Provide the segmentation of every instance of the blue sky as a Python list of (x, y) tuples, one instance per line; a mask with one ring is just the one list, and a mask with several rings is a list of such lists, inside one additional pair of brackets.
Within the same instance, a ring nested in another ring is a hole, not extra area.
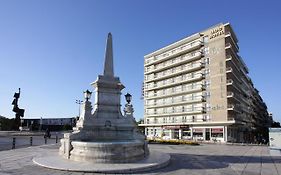
[(280, 76), (281, 59), (278, 53), (281, 51), (280, 37), (281, 25), (280, 21), (281, 17), (280, 9), (281, 5), (280, 1), (199, 1), (171, 0), (162, 1), (158, 0), (151, 1), (147, 0), (138, 1), (124, 0), (115, 1), (103, 0), (98, 1), (76, 0), (0, 0), (0, 114), (12, 118), (14, 115), (11, 104), (14, 92), (21, 86), (22, 92), (19, 106), (26, 109), (26, 118), (43, 117), (72, 117), (78, 114), (78, 107), (75, 103), (76, 99), (83, 99), (82, 91), (88, 89), (93, 90), (90, 85), (103, 70), (103, 66), (106, 36), (108, 32), (112, 32), (113, 36), (114, 62), (115, 74), (120, 77), (121, 81), (127, 88), (123, 90), (123, 94), (130, 92), (133, 96), (133, 103), (135, 107), (135, 117), (139, 120), (143, 115), (143, 102), (140, 98), (143, 75), (143, 59), (144, 55), (187, 36), (205, 29), (220, 22), (230, 22), (233, 26), (239, 40), (240, 53), (250, 70), (250, 76), (267, 105), (269, 111), (273, 112), (275, 120), (281, 121), (280, 94), (281, 81)]

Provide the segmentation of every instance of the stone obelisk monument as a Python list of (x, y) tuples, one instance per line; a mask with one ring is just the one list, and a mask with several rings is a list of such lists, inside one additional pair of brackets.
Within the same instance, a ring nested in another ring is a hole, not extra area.
[(115, 77), (114, 73), (113, 62), (112, 36), (110, 32), (107, 38), (107, 42), (105, 55), (104, 70), (103, 75), (99, 75), (96, 81), (91, 84), (95, 89), (95, 102), (92, 109), (92, 103), (87, 99), (82, 103), (82, 111), (73, 132), (71, 133), (65, 134), (63, 139), (61, 139), (60, 155), (67, 159), (78, 161), (90, 162), (109, 163), (123, 163), (139, 161), (147, 157), (149, 153), (147, 147), (144, 135), (137, 132), (136, 124), (133, 116), (129, 115), (123, 116), (121, 112), (120, 97), (121, 91), (124, 87), (120, 81), (119, 77)]

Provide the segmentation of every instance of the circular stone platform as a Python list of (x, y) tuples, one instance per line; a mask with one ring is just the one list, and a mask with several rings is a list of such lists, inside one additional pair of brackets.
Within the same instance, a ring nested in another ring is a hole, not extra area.
[(157, 169), (164, 167), (168, 165), (170, 161), (170, 155), (165, 153), (155, 151), (151, 151), (148, 157), (143, 160), (137, 162), (131, 163), (99, 163), (81, 162), (69, 160), (62, 157), (57, 153), (51, 152), (48, 156), (38, 157), (34, 157), (33, 160), (34, 163), (44, 167), (59, 170), (72, 171), (79, 172), (83, 172), (106, 173), (133, 173), (140, 172), (149, 171)]

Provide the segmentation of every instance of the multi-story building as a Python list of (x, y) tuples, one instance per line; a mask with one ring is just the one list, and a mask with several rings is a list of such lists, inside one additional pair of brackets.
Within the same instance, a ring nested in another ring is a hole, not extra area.
[(253, 142), (261, 137), (257, 132), (267, 124), (269, 119), (266, 106), (248, 75), (248, 69), (239, 53), (238, 39), (229, 23), (223, 24), (221, 23), (206, 30), (194, 34), (144, 56), (144, 123), (139, 125), (145, 127), (145, 134), (149, 137), (159, 137), (169, 139), (189, 139), (209, 141), (232, 142)]

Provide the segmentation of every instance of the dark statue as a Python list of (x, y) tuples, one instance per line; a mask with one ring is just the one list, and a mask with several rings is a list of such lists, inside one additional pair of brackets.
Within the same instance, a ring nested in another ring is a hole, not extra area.
[(24, 117), (24, 113), (25, 111), (24, 109), (20, 109), (18, 106), (18, 100), (20, 97), (20, 89), (19, 87), (19, 92), (14, 94), (14, 99), (12, 103), (13, 106), (14, 104), (13, 111), (14, 112), (16, 113), (15, 116), (14, 129), (18, 129), (20, 125), (21, 120), (20, 117)]

